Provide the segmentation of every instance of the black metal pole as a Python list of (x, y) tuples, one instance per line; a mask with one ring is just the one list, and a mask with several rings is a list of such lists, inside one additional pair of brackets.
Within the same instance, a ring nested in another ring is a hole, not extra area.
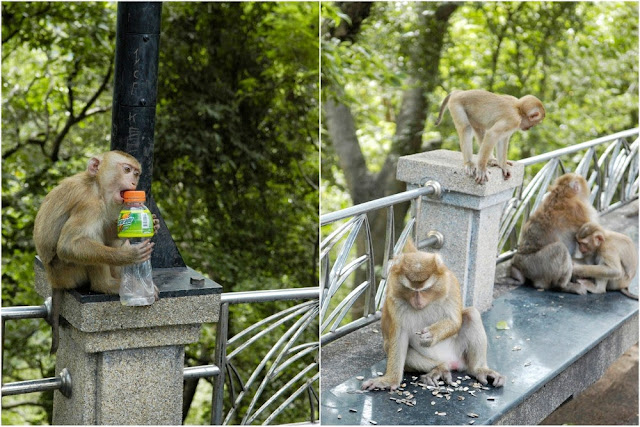
[(152, 257), (152, 265), (157, 268), (184, 267), (186, 266), (159, 212), (151, 191), (151, 186), (153, 171), (153, 157), (155, 114), (157, 93), (159, 45), (162, 7), (162, 2), (118, 2), (113, 105), (112, 116), (111, 148), (126, 152), (136, 157), (142, 166), (142, 173), (138, 188), (145, 191), (147, 195), (147, 206), (160, 219), (161, 227), (154, 239), (156, 243)]

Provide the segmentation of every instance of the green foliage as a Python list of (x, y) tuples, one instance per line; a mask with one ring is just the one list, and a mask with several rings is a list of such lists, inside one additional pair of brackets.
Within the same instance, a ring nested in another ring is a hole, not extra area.
[[(483, 2), (461, 4), (450, 19), (448, 33), (441, 55), (439, 70), (440, 87), (427, 93), (430, 113), (424, 126), (423, 143), (442, 138), (444, 149), (459, 150), (458, 136), (447, 113), (438, 129), (434, 124), (442, 100), (450, 90), (479, 88), (520, 96), (531, 93), (543, 100), (547, 114), (544, 123), (526, 132), (516, 132), (511, 139), (509, 159), (524, 158), (638, 126), (638, 10), (635, 4), (623, 2)], [(419, 2), (377, 2), (363, 23), (354, 43), (325, 39), (322, 45), (323, 96), (339, 96), (350, 108), (356, 121), (357, 135), (370, 172), (378, 171), (389, 153), (403, 92), (407, 87), (412, 55), (420, 54), (409, 49), (417, 33), (425, 30), (420, 25), (419, 14), (431, 13), (431, 2), (423, 11)], [(349, 197), (326, 129), (322, 129), (323, 141), (322, 169), (323, 175), (322, 212), (330, 212), (349, 203)], [(330, 23), (340, 19), (336, 6), (323, 5), (323, 18)], [(400, 82), (390, 80), (389, 74), (394, 75)]]
[[(209, 275), (223, 286), (225, 292), (317, 285), (318, 133), (318, 3), (169, 3), (163, 7), (154, 162), (153, 191), (161, 212), (188, 265)], [(34, 290), (32, 224), (44, 195), (63, 178), (85, 169), (88, 155), (109, 149), (114, 48), (117, 3), (16, 2), (3, 4), (2, 176), (2, 293), (4, 306), (42, 304)], [(48, 355), (50, 328), (43, 321), (17, 321), (6, 324), (4, 382), (53, 376), (53, 361)], [(51, 393), (28, 395), (27, 404), (2, 412), (2, 422), (39, 424), (50, 422)], [(232, 334), (289, 303), (234, 307), (231, 322)], [(214, 325), (204, 325), (202, 340), (188, 348), (187, 364), (210, 364), (215, 340)], [(309, 417), (304, 403), (287, 412), (279, 422), (300, 421)], [(251, 367), (269, 347), (268, 341), (247, 356), (246, 365)], [(209, 409), (196, 408), (190, 422), (208, 423)], [(317, 333), (307, 333), (302, 339), (306, 342), (317, 340)], [(4, 398), (3, 405), (11, 406), (21, 398)]]

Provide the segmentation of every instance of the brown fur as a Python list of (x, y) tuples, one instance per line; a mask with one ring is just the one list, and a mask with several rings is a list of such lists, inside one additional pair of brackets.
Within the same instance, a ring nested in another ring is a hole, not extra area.
[(572, 264), (571, 255), (576, 247), (575, 234), (583, 223), (590, 221), (596, 221), (597, 213), (589, 203), (589, 190), (585, 179), (578, 174), (568, 173), (556, 179), (546, 198), (523, 227), (519, 247), (512, 264), (512, 277), (516, 280), (516, 284), (523, 284), (525, 279), (530, 279), (535, 287), (541, 289), (557, 288), (563, 291), (584, 294), (588, 291), (583, 285), (571, 282)]
[(635, 299), (639, 299), (628, 291), (628, 287), (631, 281), (636, 274), (638, 261), (638, 254), (634, 243), (629, 237), (623, 234), (604, 229), (597, 223), (590, 222), (583, 225), (576, 234), (576, 241), (578, 242), (580, 251), (585, 258), (587, 264), (573, 264), (573, 275), (595, 280), (595, 284), (588, 280), (577, 280), (583, 284), (593, 293), (601, 293), (618, 290), (627, 296)]
[[(462, 310), (462, 302), (458, 281), (438, 255), (421, 252), (410, 242), (405, 253), (395, 259), (390, 270), (381, 324), (385, 351), (387, 355), (387, 367), (384, 376), (370, 379), (362, 384), (363, 389), (386, 388), (396, 389), (400, 383), (404, 369), (426, 373), (420, 380), (432, 384), (441, 379), (452, 384), (451, 370), (463, 365), (467, 367), (469, 373), (485, 385), (491, 377), (495, 386), (503, 386), (504, 377), (486, 366), (487, 339), (478, 310), (472, 307)], [(455, 360), (449, 360), (450, 352), (445, 350), (451, 346), (456, 349)]]
[[(509, 95), (500, 95), (482, 90), (469, 90), (467, 91), (452, 91), (442, 102), (436, 125), (440, 123), (445, 110), (448, 108), (459, 136), (464, 165), (467, 174), (475, 177), (476, 182), (482, 184), (488, 180), (487, 166), (497, 166), (501, 168), (504, 179), (508, 179), (512, 176), (508, 167), (511, 163), (507, 159), (509, 138), (517, 129), (526, 130), (542, 122), (545, 116), (545, 110), (541, 101), (533, 95), (527, 95), (519, 99)], [(472, 162), (474, 134), (480, 147), (478, 154), (477, 165)], [(492, 157), (493, 148), (497, 146), (497, 160)]]
[(44, 266), (47, 279), (53, 290), (54, 335), (52, 353), (57, 348), (57, 316), (59, 312), (60, 290), (76, 288), (88, 282), (92, 290), (103, 293), (118, 294), (120, 279), (118, 266), (141, 262), (150, 259), (153, 243), (146, 241), (135, 245), (123, 244), (117, 237), (116, 222), (123, 203), (121, 192), (125, 190), (134, 190), (137, 185), (141, 168), (137, 160), (128, 154), (118, 151), (110, 151), (94, 157), (89, 162), (87, 170), (65, 179), (46, 196), (36, 216), (34, 230), (34, 239), (37, 252)]

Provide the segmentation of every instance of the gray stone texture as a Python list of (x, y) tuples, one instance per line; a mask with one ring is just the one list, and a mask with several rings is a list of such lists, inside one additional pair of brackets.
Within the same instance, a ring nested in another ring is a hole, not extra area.
[[(217, 322), (219, 318), (221, 290), (220, 286), (208, 280), (207, 285), (192, 290), (183, 281), (193, 275), (193, 271), (186, 271), (160, 280), (160, 300), (149, 306), (137, 307), (122, 306), (118, 297), (65, 291), (61, 304), (60, 339), (56, 362), (56, 373), (67, 367), (72, 377), (72, 394), (70, 398), (65, 397), (58, 391), (54, 392), (53, 424), (178, 425), (182, 423), (182, 398), (184, 363), (184, 345), (199, 340), (200, 324)], [(41, 263), (36, 262), (36, 288), (44, 298), (51, 294)]]
[(445, 150), (436, 150), (429, 152), (401, 157), (398, 162), (397, 179), (407, 182), (408, 189), (416, 188), (431, 180), (439, 182), (443, 190), (441, 199), (424, 197), (417, 221), (417, 235), (418, 241), (424, 240), (430, 230), (440, 231), (444, 236), (444, 244), (442, 248), (428, 250), (441, 255), (445, 263), (453, 272), (460, 282), (464, 306), (473, 305), (481, 311), (491, 308), (495, 272), (500, 219), (504, 203), (512, 197), (514, 189), (522, 184), (524, 166), (515, 162), (511, 169), (512, 177), (508, 180), (504, 180), (499, 168), (489, 168), (489, 181), (482, 185), (477, 184), (473, 178), (465, 174), (461, 153)]

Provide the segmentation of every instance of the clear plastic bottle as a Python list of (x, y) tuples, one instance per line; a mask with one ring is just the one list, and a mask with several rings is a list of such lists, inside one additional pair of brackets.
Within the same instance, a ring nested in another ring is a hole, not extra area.
[[(145, 191), (125, 191), (123, 195), (125, 207), (121, 210), (117, 225), (119, 238), (128, 239), (131, 244), (139, 243), (146, 239), (153, 237), (154, 233), (152, 214), (144, 204), (146, 200)], [(140, 306), (149, 305), (155, 302), (155, 288), (152, 278), (151, 260), (140, 263), (123, 266), (121, 283), (119, 292), (122, 305), (129, 306)]]

